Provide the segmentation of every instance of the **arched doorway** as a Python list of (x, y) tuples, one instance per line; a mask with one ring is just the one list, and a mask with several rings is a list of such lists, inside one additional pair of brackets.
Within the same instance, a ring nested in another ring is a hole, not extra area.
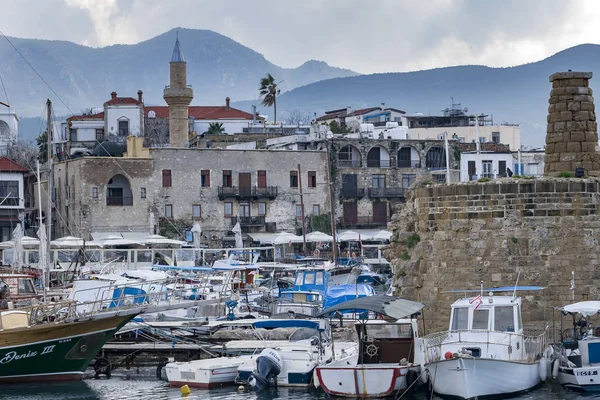
[(106, 202), (107, 206), (133, 206), (133, 198), (131, 188), (128, 179), (124, 176), (120, 174), (117, 174), (110, 179), (107, 185), (106, 196)]

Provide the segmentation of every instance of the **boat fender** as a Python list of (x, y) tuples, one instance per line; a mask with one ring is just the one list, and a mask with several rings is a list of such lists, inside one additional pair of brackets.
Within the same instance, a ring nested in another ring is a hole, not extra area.
[(416, 390), (416, 389), (418, 385), (414, 383), (418, 380), (417, 372), (413, 369), (409, 369), (406, 376), (407, 388), (407, 390)]
[(424, 365), (420, 365), (420, 377), (423, 384), (426, 384), (428, 380), (428, 372)]
[(320, 385), (320, 383), (317, 372), (317, 371), (316, 367), (313, 371), (313, 383), (315, 388), (318, 389), (319, 389)]
[(106, 357), (102, 357), (102, 358), (97, 359), (95, 363), (94, 362), (95, 379), (99, 379), (100, 375), (105, 375), (109, 380), (111, 377), (112, 365), (111, 361), (107, 358)]
[(559, 369), (560, 360), (558, 359), (557, 358), (554, 362), (552, 370), (552, 378), (555, 379), (556, 379), (558, 375)]
[(546, 381), (548, 377), (547, 372), (547, 363), (550, 361), (546, 360), (548, 359), (542, 358), (539, 363), (539, 372), (542, 383)]

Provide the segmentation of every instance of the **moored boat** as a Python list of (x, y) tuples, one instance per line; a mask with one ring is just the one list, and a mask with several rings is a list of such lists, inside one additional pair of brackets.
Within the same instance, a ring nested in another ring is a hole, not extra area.
[(227, 385), (231, 385), (235, 383), (235, 379), (238, 373), (238, 367), (244, 363), (251, 356), (239, 356), (235, 357), (221, 357), (208, 359), (196, 360), (188, 362), (173, 362), (166, 365), (165, 368), (170, 387), (180, 387), (184, 385), (205, 389), (210, 389), (223, 387)]

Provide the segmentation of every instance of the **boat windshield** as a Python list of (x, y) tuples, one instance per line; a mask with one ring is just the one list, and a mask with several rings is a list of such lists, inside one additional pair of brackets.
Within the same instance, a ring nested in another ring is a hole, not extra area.
[(469, 311), (468, 307), (457, 307), (453, 309), (452, 319), (451, 330), (455, 331), (456, 330), (468, 330), (468, 311)]
[(476, 330), (480, 329), (487, 330), (489, 325), (489, 309), (476, 309), (473, 313), (473, 318), (472, 329)]
[(514, 306), (496, 306), (494, 309), (494, 330), (499, 331), (511, 332), (515, 332), (514, 311)]
[(22, 279), (18, 279), (18, 293), (21, 294), (36, 294), (32, 281), (28, 278), (24, 278)]

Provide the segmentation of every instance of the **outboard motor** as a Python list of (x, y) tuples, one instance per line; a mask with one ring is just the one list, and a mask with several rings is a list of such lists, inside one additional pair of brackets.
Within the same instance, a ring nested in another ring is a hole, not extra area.
[(278, 352), (269, 348), (265, 348), (256, 360), (257, 364), (257, 372), (252, 374), (249, 381), (251, 387), (257, 391), (261, 391), (269, 387), (272, 380), (275, 380), (276, 385), (276, 379), (282, 368), (282, 359)]

